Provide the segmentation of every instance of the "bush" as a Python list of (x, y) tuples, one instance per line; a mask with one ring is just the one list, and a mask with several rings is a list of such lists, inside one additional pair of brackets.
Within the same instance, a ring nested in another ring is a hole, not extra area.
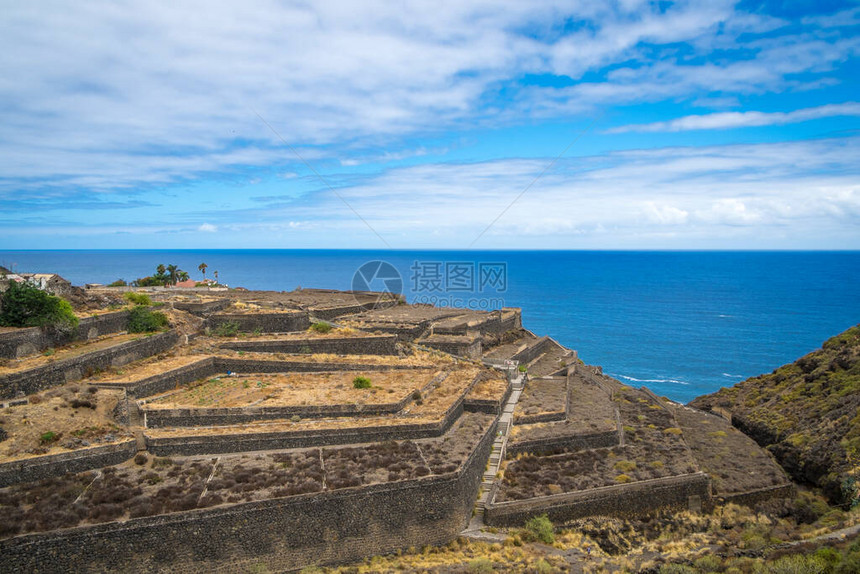
[(142, 453), (138, 453), (134, 458), (134, 463), (138, 465), (143, 465), (147, 463), (148, 459), (146, 455)]
[(467, 572), (471, 574), (490, 574), (496, 571), (492, 562), (487, 558), (481, 558), (477, 558), (471, 561), (467, 565)]
[(146, 306), (150, 306), (152, 302), (150, 298), (147, 294), (143, 293), (131, 292), (127, 292), (123, 295), (125, 300), (136, 305)]
[(65, 300), (47, 293), (30, 284), (11, 281), (7, 290), (3, 295), (3, 303), (0, 312), (0, 326), (19, 327), (39, 327), (52, 328), (62, 332), (72, 332), (78, 325), (78, 321), (69, 302)]
[(214, 330), (214, 335), (221, 337), (232, 337), (237, 335), (239, 331), (239, 326), (238, 322), (232, 321), (229, 321), (218, 324)]
[(542, 542), (546, 544), (552, 544), (554, 540), (554, 531), (552, 523), (546, 514), (532, 518), (525, 523), (525, 530), (528, 538)]
[(521, 373), (526, 373), (527, 371), (527, 367), (524, 365), (519, 365), (518, 367), (518, 371)]
[(356, 376), (353, 380), (353, 384), (354, 388), (359, 389), (365, 389), (371, 387), (371, 382), (368, 378), (361, 376)]
[(329, 323), (321, 322), (314, 322), (310, 327), (311, 330), (318, 333), (327, 333), (331, 331), (333, 327)]
[(127, 282), (121, 278), (107, 285), (109, 287), (116, 287), (127, 286)]
[(44, 445), (49, 444), (56, 441), (60, 439), (60, 434), (53, 431), (48, 431), (40, 435), (40, 443)]
[(128, 321), (128, 331), (132, 333), (154, 332), (162, 329), (168, 326), (168, 320), (166, 315), (160, 312), (156, 312), (152, 311), (146, 307), (138, 305), (130, 310)]

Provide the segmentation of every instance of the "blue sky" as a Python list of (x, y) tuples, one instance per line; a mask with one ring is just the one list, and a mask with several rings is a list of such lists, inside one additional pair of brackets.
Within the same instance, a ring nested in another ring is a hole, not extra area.
[(113, 248), (279, 248), (860, 249), (860, 3), (793, 0), (785, 2), (551, 2), (372, 2), (20, 2), (0, 0), (0, 249)]

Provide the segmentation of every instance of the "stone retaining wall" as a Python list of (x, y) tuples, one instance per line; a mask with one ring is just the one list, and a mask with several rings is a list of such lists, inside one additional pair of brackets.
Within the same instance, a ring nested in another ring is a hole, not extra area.
[(300, 430), (251, 433), (247, 431), (230, 434), (226, 432), (210, 435), (188, 435), (173, 437), (158, 437), (146, 436), (147, 449), (158, 456), (211, 454), (310, 447), (438, 437), (445, 433), (464, 412), (465, 397), (477, 382), (477, 377), (437, 422), (428, 423), (408, 423), (387, 426)]
[(743, 505), (753, 505), (775, 498), (791, 498), (795, 496), (796, 490), (795, 486), (789, 482), (785, 484), (778, 485), (755, 490), (750, 492), (722, 495), (717, 498), (725, 503), (733, 503)]
[(100, 336), (126, 330), (128, 321), (128, 311), (124, 310), (95, 316), (80, 318), (78, 328), (72, 333), (67, 334), (43, 329), (37, 327), (23, 328), (0, 333), (0, 358), (19, 358), (37, 353), (49, 348), (65, 345), (77, 340), (85, 340), (94, 339)]
[(232, 371), (239, 373), (271, 373), (294, 372), (322, 372), (345, 371), (375, 371), (420, 369), (421, 367), (397, 364), (392, 365), (378, 364), (348, 363), (321, 363), (297, 361), (267, 360), (244, 359), (224, 357), (215, 357), (215, 366), (216, 372)]
[(482, 343), (480, 337), (468, 337), (464, 335), (432, 335), (427, 338), (416, 340), (414, 343), (457, 356), (476, 359), (480, 359), (482, 352)]
[(172, 331), (150, 335), (145, 335), (138, 339), (121, 343), (107, 348), (70, 358), (48, 363), (28, 370), (0, 376), (0, 398), (12, 398), (20, 395), (29, 395), (51, 387), (78, 380), (93, 373), (119, 366), (166, 351), (178, 342), (179, 337), (176, 331)]
[(197, 315), (206, 315), (220, 311), (230, 306), (232, 302), (228, 299), (221, 299), (219, 300), (200, 302), (192, 302), (174, 301), (172, 304), (175, 309), (185, 311)]
[(634, 516), (666, 508), (687, 509), (698, 509), (707, 507), (711, 505), (710, 481), (706, 473), (699, 473), (649, 480), (628, 484), (603, 487), (584, 491), (539, 497), (523, 500), (488, 504), (485, 514), (485, 523), (492, 526), (520, 526), (531, 517), (546, 513), (551, 521), (560, 523), (589, 516)]
[(504, 396), (499, 400), (464, 398), (464, 410), (467, 412), (479, 412), (500, 415), (504, 406), (507, 402), (513, 390), (513, 387), (509, 379)]
[(395, 306), (398, 302), (387, 300), (386, 301), (372, 302), (361, 304), (346, 305), (329, 307), (310, 307), (309, 311), (312, 316), (318, 319), (325, 320), (329, 320), (346, 315), (350, 315), (357, 314), (374, 309), (383, 309)]
[(520, 351), (512, 356), (511, 359), (517, 361), (521, 364), (527, 364), (529, 363), (545, 352), (547, 347), (556, 344), (549, 336), (543, 336), (536, 341), (531, 345)]
[(291, 353), (320, 353), (343, 354), (380, 355), (397, 355), (396, 345), (397, 339), (394, 335), (365, 336), (363, 337), (334, 337), (280, 340), (255, 340), (233, 341), (224, 342), (218, 345), (222, 348), (252, 352)]
[(601, 432), (563, 435), (538, 439), (518, 441), (512, 440), (508, 442), (506, 450), (509, 456), (514, 456), (519, 453), (526, 453), (539, 454), (557, 452), (570, 452), (580, 450), (611, 447), (619, 444), (619, 436), (616, 430)]
[(142, 379), (128, 383), (94, 382), (95, 386), (106, 388), (115, 388), (126, 389), (131, 397), (142, 398), (169, 391), (183, 385), (202, 378), (208, 377), (216, 373), (215, 360), (211, 357), (205, 357), (196, 362)]
[(218, 313), (211, 316), (209, 320), (211, 327), (217, 329), (219, 325), (227, 323), (234, 323), (238, 324), (239, 331), (246, 332), (260, 331), (266, 333), (305, 331), (310, 325), (308, 313), (304, 311), (296, 311), (294, 312), (266, 313)]
[(491, 426), (471, 455), (457, 471), (441, 476), (313, 494), (142, 518), (40, 534), (26, 535), (0, 541), (4, 569), (26, 572), (102, 572), (106, 571), (191, 573), (296, 570), (308, 565), (343, 563), (365, 557), (428, 544), (444, 544), (456, 538), (468, 522), (494, 435), (495, 424)]
[(142, 409), (146, 416), (146, 428), (187, 427), (226, 425), (246, 423), (267, 420), (288, 419), (294, 416), (305, 418), (369, 416), (398, 413), (412, 400), (411, 394), (394, 403), (366, 405), (354, 404), (302, 406), (240, 407), (210, 408)]
[(120, 443), (77, 450), (60, 454), (40, 456), (8, 462), (0, 464), (0, 487), (4, 487), (14, 484), (39, 480), (52, 477), (61, 476), (67, 473), (76, 473), (121, 463), (133, 457), (137, 451), (136, 441), (132, 439)]

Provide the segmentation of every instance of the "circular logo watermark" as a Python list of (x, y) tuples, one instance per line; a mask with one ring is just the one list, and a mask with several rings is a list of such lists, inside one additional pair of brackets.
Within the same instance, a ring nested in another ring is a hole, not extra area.
[(403, 290), (403, 279), (396, 267), (385, 261), (377, 260), (364, 263), (355, 271), (352, 281), (352, 291), (359, 291), (380, 293), (379, 301), (399, 298)]

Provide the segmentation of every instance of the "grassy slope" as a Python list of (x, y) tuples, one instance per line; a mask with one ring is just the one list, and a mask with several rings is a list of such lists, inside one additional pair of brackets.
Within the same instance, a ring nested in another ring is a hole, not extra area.
[(860, 477), (860, 325), (824, 342), (822, 348), (768, 374), (749, 379), (727, 389), (695, 399), (690, 405), (707, 410), (716, 407), (726, 409), (732, 413), (733, 424), (771, 450), (782, 465), (796, 480), (820, 486), (834, 503), (848, 504), (857, 500), (857, 482)]

